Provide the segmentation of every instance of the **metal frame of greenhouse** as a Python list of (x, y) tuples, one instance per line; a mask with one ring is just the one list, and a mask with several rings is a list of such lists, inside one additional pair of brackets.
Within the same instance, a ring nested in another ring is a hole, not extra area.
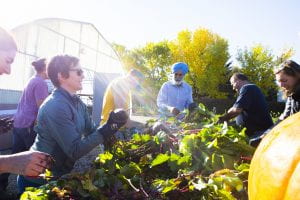
[[(12, 73), (8, 76), (1, 76), (0, 81), (0, 117), (14, 114), (22, 92), (29, 78), (34, 74), (34, 70), (32, 69), (31, 62), (42, 57), (50, 58), (55, 55), (64, 54), (68, 54), (80, 58), (80, 62), (85, 72), (85, 77), (83, 83), (83, 89), (79, 93), (80, 96), (89, 107), (93, 118), (96, 123), (100, 123), (100, 116), (102, 105), (102, 101), (105, 89), (108, 83), (113, 79), (124, 73), (122, 65), (118, 56), (110, 44), (101, 34), (93, 24), (89, 23), (71, 20), (54, 18), (46, 18), (37, 20), (17, 27), (12, 30), (18, 45), (18, 51), (14, 62), (12, 66)], [(0, 142), (0, 149), (3, 149), (3, 142)], [(52, 85), (48, 80), (49, 91)]]

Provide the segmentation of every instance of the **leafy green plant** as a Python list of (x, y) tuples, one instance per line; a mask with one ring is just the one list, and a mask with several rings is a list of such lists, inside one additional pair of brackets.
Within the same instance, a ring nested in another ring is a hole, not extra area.
[[(135, 200), (142, 199), (178, 199), (182, 200), (199, 199), (243, 199), (247, 199), (247, 187), (246, 183), (249, 167), (249, 161), (244, 159), (252, 156), (255, 149), (247, 144), (247, 139), (244, 130), (240, 131), (226, 124), (216, 124), (216, 115), (200, 104), (198, 108), (188, 122), (187, 118), (183, 121), (179, 121), (174, 118), (168, 120), (169, 126), (176, 127), (175, 132), (168, 132), (160, 131), (154, 135), (148, 134), (149, 127), (141, 134), (134, 134), (130, 140), (117, 141), (106, 151), (98, 155), (92, 168), (83, 173), (71, 173), (38, 188), (29, 188), (22, 194), (21, 199), (52, 199), (131, 199)], [(196, 123), (200, 129), (188, 129), (185, 123)], [(154, 125), (156, 120), (152, 121), (147, 126)]]

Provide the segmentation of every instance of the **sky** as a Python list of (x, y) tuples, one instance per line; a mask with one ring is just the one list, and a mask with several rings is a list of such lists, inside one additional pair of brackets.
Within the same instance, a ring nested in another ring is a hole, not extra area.
[(297, 53), (291, 58), (300, 63), (300, 0), (294, 0), (194, 0), (0, 0), (2, 7), (0, 14), (0, 26), (10, 29), (22, 24), (27, 23), (40, 18), (63, 18), (87, 22), (94, 24), (101, 33), (109, 42), (113, 42), (124, 45), (129, 49), (142, 46), (149, 42), (158, 42), (165, 39), (170, 40), (175, 39), (178, 32), (186, 29), (193, 31), (199, 28), (206, 28), (228, 40), (230, 52), (234, 58), (238, 49), (249, 47), (259, 43), (271, 49), (275, 55), (279, 55), (283, 49), (292, 47)]

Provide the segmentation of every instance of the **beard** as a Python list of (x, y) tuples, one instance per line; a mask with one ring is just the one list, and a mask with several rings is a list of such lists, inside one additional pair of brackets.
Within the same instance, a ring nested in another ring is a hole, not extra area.
[(182, 78), (181, 80), (177, 80), (173, 79), (172, 82), (173, 85), (180, 86), (183, 82)]

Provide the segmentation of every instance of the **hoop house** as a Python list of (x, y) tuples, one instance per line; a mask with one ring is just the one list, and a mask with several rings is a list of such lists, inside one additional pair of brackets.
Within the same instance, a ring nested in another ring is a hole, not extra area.
[(84, 22), (53, 18), (40, 19), (30, 23), (18, 26), (12, 30), (18, 44), (18, 52), (14, 63), (12, 67), (12, 74), (8, 76), (2, 76), (0, 79), (0, 112), (2, 109), (2, 114), (6, 114), (4, 110), (8, 111), (14, 109), (19, 100), (22, 91), (28, 80), (34, 73), (31, 62), (36, 59), (42, 57), (50, 58), (55, 55), (62, 54), (68, 54), (80, 58), (81, 64), (85, 71), (85, 78), (83, 82), (83, 90), (78, 92), (88, 105), (93, 105), (94, 115), (94, 119), (98, 120), (101, 110), (103, 93), (108, 82), (117, 76), (121, 75), (123, 72), (122, 66), (117, 54), (113, 49), (110, 44), (100, 33), (93, 24)]

